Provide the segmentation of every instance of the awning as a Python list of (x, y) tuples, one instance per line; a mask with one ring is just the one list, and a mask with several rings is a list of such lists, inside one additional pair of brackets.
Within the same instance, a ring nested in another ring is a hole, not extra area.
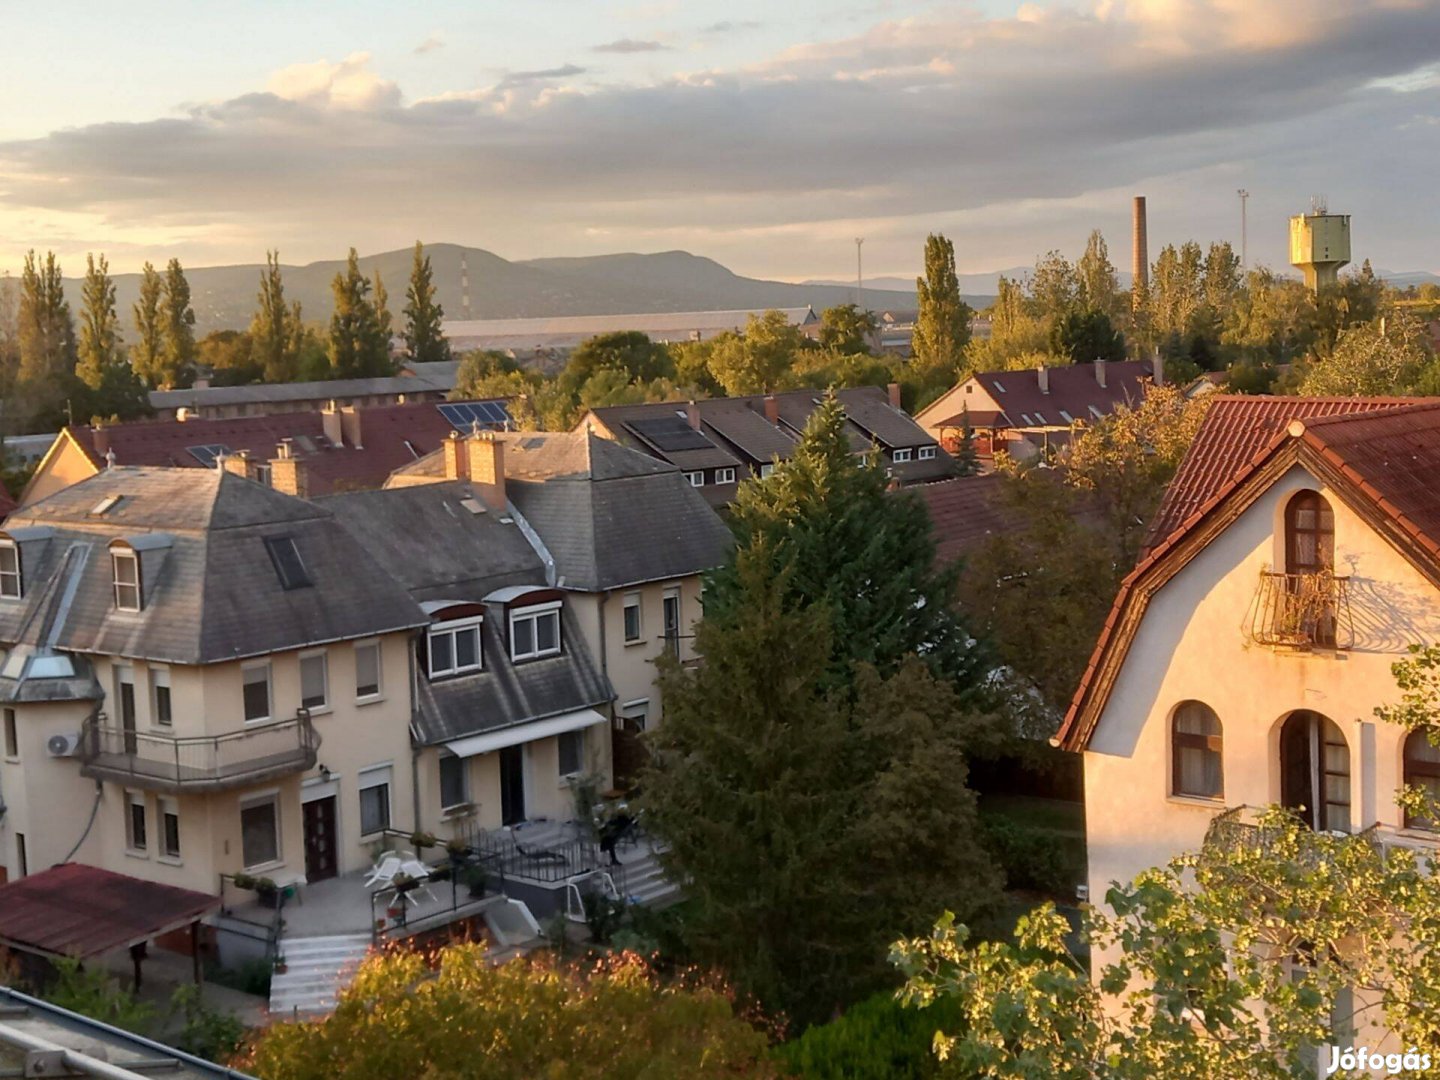
[(470, 757), (576, 730), (606, 723), (606, 717), (592, 709), (586, 709), (451, 741), (444, 744), (449, 751), (460, 757)]

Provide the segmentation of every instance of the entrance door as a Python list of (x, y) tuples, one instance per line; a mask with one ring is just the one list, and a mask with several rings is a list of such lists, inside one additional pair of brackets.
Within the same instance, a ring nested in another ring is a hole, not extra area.
[(333, 795), (302, 803), (302, 813), (305, 859), (305, 870), (307, 881), (312, 882), (337, 876), (336, 837), (336, 799)]
[(1348, 745), (1342, 732), (1330, 719), (1314, 712), (1303, 710), (1291, 714), (1281, 729), (1281, 801), (1286, 807), (1301, 811), (1305, 822), (1318, 831), (1331, 830), (1349, 832), (1351, 825), (1350, 761)]
[(512, 746), (499, 750), (502, 823), (507, 826), (526, 820), (524, 784), (524, 759), (522, 746)]

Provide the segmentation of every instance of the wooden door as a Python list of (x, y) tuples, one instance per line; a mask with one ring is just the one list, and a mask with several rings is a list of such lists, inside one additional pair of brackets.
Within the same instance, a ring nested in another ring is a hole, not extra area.
[(337, 876), (336, 836), (336, 797), (328, 796), (303, 803), (302, 807), (306, 876), (308, 883)]

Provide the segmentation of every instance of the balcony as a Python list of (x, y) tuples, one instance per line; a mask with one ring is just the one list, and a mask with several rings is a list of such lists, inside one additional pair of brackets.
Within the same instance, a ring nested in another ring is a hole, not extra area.
[(307, 710), (300, 709), (294, 719), (262, 724), (217, 736), (173, 737), (131, 730), (114, 724), (104, 713), (93, 714), (84, 725), (78, 751), (82, 775), (138, 788), (173, 793), (200, 793), (217, 792), (308, 770), (316, 764), (319, 741)]
[(1354, 633), (1349, 598), (1349, 579), (1326, 571), (1293, 574), (1262, 570), (1251, 611), (1247, 635), (1255, 643), (1279, 650), (1303, 651), (1348, 649), (1353, 645)]

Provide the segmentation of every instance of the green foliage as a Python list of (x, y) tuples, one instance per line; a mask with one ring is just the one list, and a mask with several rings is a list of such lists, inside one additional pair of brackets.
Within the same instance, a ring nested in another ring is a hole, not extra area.
[(287, 307), (284, 295), (283, 279), (278, 260), (278, 251), (267, 252), (267, 269), (262, 272), (256, 310), (249, 329), (250, 347), (250, 360), (265, 382), (293, 382), (297, 376), (299, 350), (303, 336), (303, 323), (298, 302), (292, 307)]
[(1085, 250), (1075, 267), (1076, 303), (1082, 310), (1101, 314), (1111, 321), (1118, 319), (1124, 307), (1118, 284), (1117, 272), (1108, 255), (1108, 247), (1099, 229), (1090, 233)]
[(1050, 343), (1052, 351), (1067, 358), (1074, 363), (1092, 363), (1097, 360), (1116, 360), (1125, 358), (1126, 350), (1124, 338), (1113, 326), (1108, 315), (1097, 309), (1085, 309), (1075, 308), (1056, 319), (1052, 325)]
[(648, 383), (658, 379), (674, 377), (675, 363), (666, 346), (654, 342), (643, 332), (628, 331), (602, 334), (583, 341), (572, 353), (560, 379), (576, 391), (600, 371), (610, 371), (622, 376), (625, 383)]
[(176, 988), (171, 997), (169, 1005), (172, 1017), (178, 1017), (179, 1029), (173, 1040), (174, 1045), (180, 1049), (211, 1061), (224, 1062), (231, 1058), (239, 1048), (246, 1033), (245, 1025), (234, 1015), (211, 1008), (203, 1002), (200, 988), (192, 984), (185, 984)]
[(1040, 828), (997, 814), (986, 814), (982, 816), (984, 845), (1004, 872), (1006, 888), (1040, 892), (1063, 902), (1071, 902), (1084, 874), (1084, 837), (1069, 837), (1050, 829)]
[(192, 379), (197, 353), (194, 331), (195, 317), (191, 302), (191, 292), (181, 264), (178, 259), (172, 258), (168, 264), (163, 283), (161, 311), (161, 365), (154, 385), (160, 388), (171, 388), (184, 385)]
[(939, 1028), (957, 1031), (962, 1021), (958, 1007), (951, 1001), (941, 1001), (927, 1008), (905, 1008), (891, 991), (883, 991), (863, 1000), (829, 1023), (808, 1028), (800, 1037), (775, 1047), (774, 1056), (788, 1074), (806, 1080), (927, 1080), (941, 1076), (941, 1067), (932, 1050), (933, 1033)]
[(54, 961), (55, 981), (44, 994), (46, 1000), (57, 1006), (126, 1030), (143, 1034), (151, 1030), (156, 1020), (154, 1007), (122, 987), (118, 979), (103, 968), (84, 968), (78, 959), (58, 958)]
[(423, 244), (416, 240), (410, 279), (406, 294), (407, 302), (403, 312), (406, 321), (403, 336), (407, 352), (412, 362), (426, 362), (447, 361), (452, 358), (449, 344), (442, 333), (444, 309), (437, 301), (430, 260), (424, 253)]
[(148, 260), (142, 270), (138, 299), (133, 308), (137, 339), (131, 347), (131, 365), (137, 376), (151, 387), (158, 387), (164, 373), (161, 302), (164, 280)]
[(351, 247), (345, 271), (337, 274), (332, 284), (334, 308), (330, 323), (328, 353), (332, 378), (364, 378), (393, 374), (393, 367), (389, 355), (389, 336), (385, 326), (389, 316), (381, 317), (382, 306), (370, 299), (374, 286), (359, 271), (357, 251)]
[(150, 412), (143, 388), (129, 364), (121, 342), (115, 303), (115, 286), (108, 273), (108, 261), (101, 255), (97, 261), (93, 256), (87, 257), (87, 273), (82, 291), (83, 303), (77, 366), (71, 392), (72, 409), (78, 417), (100, 419), (130, 419)]
[(942, 372), (953, 381), (970, 336), (970, 323), (974, 313), (961, 299), (952, 241), (939, 234), (930, 234), (926, 241), (924, 255), (925, 275), (917, 279), (917, 297), (918, 311), (913, 333), (912, 350), (916, 366)]
[(75, 328), (69, 304), (64, 295), (61, 269), (52, 252), (48, 252), (43, 263), (39, 262), (33, 250), (27, 253), (21, 278), (15, 330), (18, 358), (16, 377), (16, 410), (29, 430), (52, 430), (66, 422), (65, 411), (66, 396), (72, 384), (76, 358)]
[(821, 313), (820, 344), (826, 348), (845, 355), (869, 354), (879, 329), (878, 318), (871, 312), (850, 303), (827, 308)]
[(962, 407), (961, 435), (959, 445), (953, 456), (956, 475), (961, 477), (975, 475), (980, 471), (979, 457), (974, 442), (974, 432), (969, 418), (968, 403)]
[(736, 396), (765, 393), (779, 388), (799, 353), (810, 345), (803, 333), (780, 310), (768, 310), (760, 316), (750, 315), (743, 334), (723, 333), (703, 344), (708, 348), (707, 366), (711, 376), (727, 395)]
[(1341, 331), (1333, 351), (1307, 366), (1299, 389), (1304, 394), (1374, 396), (1407, 394), (1415, 391), (1433, 360), (1420, 323), (1407, 315), (1398, 315)]
[(263, 958), (258, 958), (246, 962), (235, 968), (214, 968), (206, 972), (206, 981), (255, 996), (268, 998), (274, 969), (273, 962)]
[(261, 359), (256, 356), (250, 334), (244, 331), (224, 330), (210, 333), (197, 343), (198, 363), (210, 371), (213, 385), (242, 385), (261, 380), (265, 374)]
[(492, 966), (479, 945), (457, 945), (440, 950), (436, 972), (416, 953), (399, 951), (377, 954), (367, 960), (329, 1018), (312, 1023), (276, 1023), (261, 1033), (234, 1064), (267, 1080), (382, 1080), (405, 1076), (483, 1076), (490, 1080), (597, 1080), (601, 1078), (773, 1076), (764, 1036), (739, 1017), (726, 991), (710, 982), (661, 982), (638, 957), (623, 955), (603, 960), (586, 971), (530, 957)]

